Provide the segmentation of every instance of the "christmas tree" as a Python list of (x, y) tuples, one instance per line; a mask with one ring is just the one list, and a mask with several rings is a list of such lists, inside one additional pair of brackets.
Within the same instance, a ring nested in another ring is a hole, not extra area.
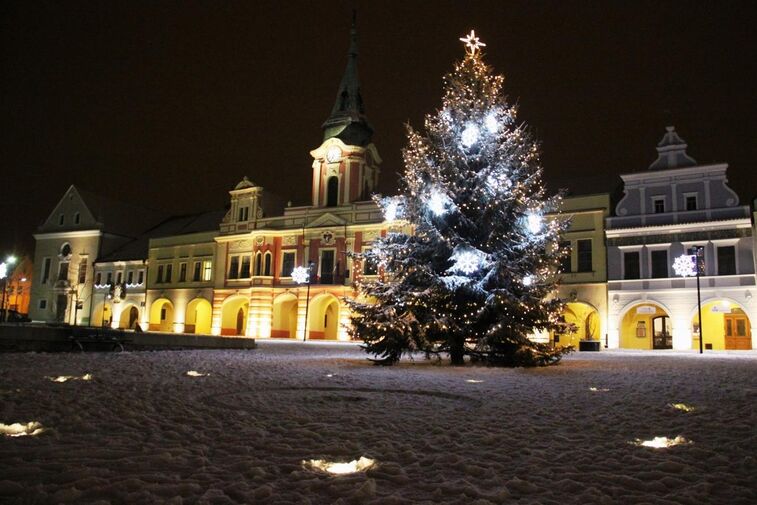
[(384, 363), (396, 363), (404, 353), (419, 351), (431, 355), (449, 355), (453, 364), (462, 364), (466, 356), (489, 363), (509, 365), (542, 365), (556, 362), (564, 352), (528, 339), (535, 331), (557, 328), (562, 302), (553, 297), (562, 251), (558, 249), (559, 237), (568, 222), (556, 216), (545, 220), (545, 214), (557, 211), (560, 196), (548, 197), (543, 183), (538, 146), (523, 123), (516, 122), (517, 107), (510, 105), (502, 94), (503, 76), (495, 75), (482, 58), (482, 44), (473, 32), (462, 40), (466, 45), (466, 57), (445, 77), (443, 105), (435, 114), (426, 116), (424, 134), (408, 128), (408, 144), (403, 153), (405, 166), (399, 197), (377, 198), (384, 211), (386, 220), (405, 226), (376, 241), (372, 250), (357, 256), (361, 260), (379, 264), (382, 274), (378, 280), (358, 284), (362, 297), (349, 302), (352, 310), (352, 337), (363, 340), (366, 350)]

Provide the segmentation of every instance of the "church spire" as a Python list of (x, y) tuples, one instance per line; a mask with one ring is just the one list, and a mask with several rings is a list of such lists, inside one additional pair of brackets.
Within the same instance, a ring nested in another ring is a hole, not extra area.
[(324, 140), (335, 137), (339, 138), (346, 144), (364, 146), (370, 143), (373, 130), (367, 120), (359, 83), (357, 65), (358, 50), (356, 20), (356, 13), (354, 10), (351, 31), (351, 39), (346, 68), (338, 89), (336, 100), (329, 117), (322, 126), (324, 130)]

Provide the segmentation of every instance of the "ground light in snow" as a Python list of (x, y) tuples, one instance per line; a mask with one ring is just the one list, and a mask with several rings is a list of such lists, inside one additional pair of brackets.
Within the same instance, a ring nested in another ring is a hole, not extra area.
[(0, 423), (0, 434), (10, 437), (32, 436), (36, 436), (44, 432), (45, 430), (41, 423), (34, 421), (27, 423), (15, 423), (8, 425)]
[(483, 380), (471, 379), (467, 379), (466, 382), (469, 383), (481, 383), (485, 382)]
[(190, 377), (205, 377), (211, 375), (208, 373), (202, 373), (197, 371), (191, 370), (187, 372), (186, 371), (186, 375)]
[(305, 468), (324, 472), (333, 475), (345, 475), (363, 472), (375, 467), (377, 464), (375, 460), (362, 456), (358, 460), (354, 460), (349, 462), (336, 462), (319, 459), (303, 460), (302, 464)]
[(610, 391), (609, 388), (605, 388), (589, 387), (589, 390), (593, 392), (606, 392)]
[(50, 376), (45, 377), (49, 380), (53, 382), (62, 383), (73, 380), (91, 381), (93, 378), (92, 374), (87, 373), (81, 376), (73, 376), (63, 375), (54, 377)]
[(329, 373), (331, 374), (326, 374), (326, 377), (331, 378), (335, 376), (337, 374)]
[(665, 437), (655, 437), (650, 440), (644, 440), (638, 439), (633, 442), (635, 445), (659, 449), (664, 449), (678, 445), (686, 445), (692, 442), (679, 435), (672, 439)]
[(696, 409), (692, 406), (688, 405), (684, 403), (672, 403), (674, 404), (669, 404), (670, 407), (676, 410), (682, 411), (682, 412), (686, 413), (694, 411)]

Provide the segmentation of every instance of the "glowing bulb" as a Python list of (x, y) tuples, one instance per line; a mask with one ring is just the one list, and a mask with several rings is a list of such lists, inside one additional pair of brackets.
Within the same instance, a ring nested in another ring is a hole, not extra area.
[(202, 373), (192, 370), (186, 372), (186, 375), (192, 377), (205, 377), (209, 375), (208, 373)]
[(499, 124), (496, 116), (494, 112), (490, 112), (485, 119), (485, 125), (488, 131), (493, 134), (499, 130)]
[(324, 460), (306, 460), (302, 462), (304, 467), (312, 469), (319, 470), (334, 475), (343, 475), (366, 471), (376, 465), (376, 461), (372, 459), (363, 456), (356, 460), (341, 463)]
[(678, 445), (682, 445), (691, 443), (690, 441), (679, 435), (673, 439), (666, 437), (655, 437), (650, 440), (642, 440), (638, 439), (634, 442), (636, 445), (658, 449), (662, 449), (672, 447)]
[(399, 214), (400, 209), (399, 204), (396, 199), (390, 198), (386, 198), (384, 205), (384, 217), (386, 221), (392, 221), (396, 220)]
[(542, 216), (533, 212), (528, 214), (527, 219), (527, 223), (529, 231), (533, 234), (538, 234), (542, 229), (543, 224), (543, 220)]
[(41, 423), (35, 421), (25, 423), (15, 423), (8, 425), (0, 423), (0, 434), (10, 437), (32, 436), (36, 436), (44, 432), (45, 430)]
[(522, 281), (523, 285), (527, 287), (532, 285), (533, 284), (535, 279), (534, 278), (532, 275), (528, 275), (524, 277)]
[(468, 148), (477, 142), (480, 134), (478, 127), (474, 124), (468, 124), (462, 133), (461, 137), (461, 141), (464, 147)]

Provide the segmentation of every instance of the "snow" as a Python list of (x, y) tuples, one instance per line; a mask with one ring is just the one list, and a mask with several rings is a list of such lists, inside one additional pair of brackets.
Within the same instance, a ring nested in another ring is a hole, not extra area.
[[(357, 345), (261, 342), (259, 349), (247, 351), (180, 351), (56, 354), (0, 354), (0, 423), (18, 428), (45, 427), (37, 436), (0, 436), (0, 502), (25, 503), (343, 503), (577, 504), (662, 503), (757, 503), (757, 408), (757, 353), (602, 352), (572, 354), (556, 367), (529, 369), (439, 366), (418, 358), (390, 368), (369, 365)], [(318, 460), (339, 465), (354, 463), (356, 471), (334, 475), (312, 465)], [(658, 448), (638, 445), (657, 438), (686, 443)], [(91, 380), (50, 381), (51, 376), (81, 377), (91, 373)], [(203, 378), (189, 376), (188, 370), (206, 374)]]

